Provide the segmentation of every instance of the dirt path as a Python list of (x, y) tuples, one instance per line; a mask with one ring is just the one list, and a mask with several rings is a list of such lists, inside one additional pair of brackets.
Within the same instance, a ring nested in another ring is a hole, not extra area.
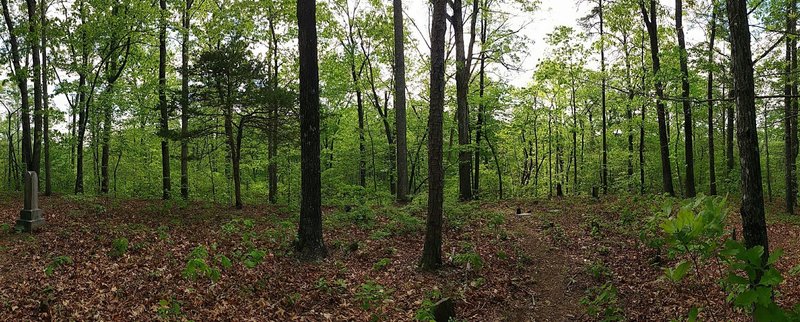
[[(575, 232), (581, 232), (580, 223), (580, 216), (570, 213), (563, 207), (550, 203), (546, 206), (535, 203), (519, 205), (527, 215), (515, 216), (509, 219), (510, 231), (517, 236), (520, 246), (528, 257), (528, 265), (533, 267), (532, 272), (528, 278), (532, 287), (528, 292), (530, 297), (509, 309), (509, 314), (505, 317), (510, 321), (573, 321), (586, 319), (580, 300), (590, 282), (584, 271), (584, 260), (578, 243), (573, 242), (581, 236), (575, 236)], [(515, 213), (517, 207), (510, 207), (502, 210), (508, 213)]]

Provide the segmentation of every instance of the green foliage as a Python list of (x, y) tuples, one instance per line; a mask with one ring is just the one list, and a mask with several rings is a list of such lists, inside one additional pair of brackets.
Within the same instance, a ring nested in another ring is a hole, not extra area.
[(1, 224), (0, 225), (0, 233), (2, 233), (6, 234), (12, 232), (11, 227), (9, 224), (5, 223)]
[(301, 296), (302, 295), (298, 292), (293, 292), (289, 294), (286, 296), (287, 302), (290, 306), (293, 306), (300, 300)]
[[(726, 218), (725, 200), (721, 198), (713, 198), (701, 196), (681, 207), (676, 216), (665, 219), (661, 225), (670, 251), (674, 254), (687, 254), (692, 261), (679, 261), (674, 267), (665, 269), (666, 278), (675, 282), (681, 281), (688, 273), (692, 267), (699, 270), (701, 261), (714, 257), (722, 261), (727, 267), (727, 274), (721, 281), (728, 293), (728, 300), (735, 306), (752, 314), (756, 321), (789, 321), (800, 317), (800, 307), (792, 311), (784, 310), (776, 304), (774, 288), (783, 281), (782, 275), (774, 266), (782, 254), (781, 250), (774, 250), (765, 261), (763, 246), (746, 248), (739, 242), (727, 239), (722, 243)], [(695, 308), (690, 311), (689, 320), (695, 320), (699, 311)], [(663, 212), (667, 213), (671, 212), (671, 207), (667, 206)], [(698, 270), (698, 274), (705, 273)]]
[(392, 261), (388, 258), (383, 258), (374, 263), (372, 269), (376, 271), (381, 271), (385, 269), (391, 262)]
[(434, 291), (429, 292), (423, 301), (420, 308), (416, 312), (414, 318), (415, 321), (421, 321), (428, 322), (435, 321), (435, 318), (433, 314), (433, 310), (435, 303), (442, 298), (442, 293), (437, 289), (432, 290)]
[(164, 240), (166, 240), (170, 238), (169, 231), (169, 227), (164, 225), (161, 225), (156, 229), (159, 239)]
[(51, 261), (45, 268), (44, 271), (45, 275), (49, 277), (54, 274), (55, 270), (66, 265), (71, 265), (73, 262), (70, 256), (55, 256)]
[(424, 220), (410, 214), (406, 211), (392, 207), (387, 208), (387, 215), (389, 219), (388, 227), (393, 235), (402, 236), (421, 232), (424, 227)]
[(691, 263), (687, 261), (681, 261), (673, 268), (665, 268), (665, 275), (670, 281), (674, 282), (678, 282), (682, 280), (686, 275), (691, 267)]
[(585, 308), (587, 313), (590, 317), (599, 321), (619, 321), (625, 319), (622, 310), (619, 306), (616, 287), (610, 282), (607, 282), (601, 286), (588, 289), (585, 296), (580, 301)]
[(122, 257), (128, 250), (129, 243), (127, 239), (127, 238), (122, 237), (122, 238), (113, 239), (111, 251), (109, 253), (110, 256), (114, 258)]
[(251, 269), (254, 268), (261, 263), (266, 255), (266, 252), (262, 250), (254, 249), (247, 253), (243, 263), (245, 266)]
[(752, 313), (756, 321), (791, 321), (791, 317), (800, 318), (800, 310), (786, 311), (776, 304), (774, 296), (774, 288), (782, 282), (783, 278), (780, 272), (774, 268), (774, 265), (782, 255), (782, 250), (777, 250), (772, 252), (766, 261), (763, 260), (764, 250), (760, 245), (748, 249), (738, 242), (730, 240), (725, 243), (724, 248), (721, 252), (721, 256), (728, 266), (728, 275), (723, 279), (723, 283), (729, 292), (728, 300), (732, 302), (735, 306)]
[(469, 269), (479, 271), (483, 268), (484, 262), (479, 254), (471, 250), (461, 253), (456, 254), (453, 258), (453, 263), (457, 265), (464, 266)]
[(367, 206), (358, 206), (348, 211), (342, 210), (335, 212), (331, 215), (325, 218), (325, 222), (334, 227), (340, 227), (348, 225), (355, 225), (360, 228), (365, 229), (369, 229), (373, 227), (375, 223), (375, 214), (372, 208)]
[[(665, 268), (665, 275), (670, 281), (679, 282), (684, 278), (692, 267), (700, 264), (700, 262), (716, 255), (720, 246), (719, 241), (724, 234), (724, 227), (727, 215), (725, 198), (700, 196), (680, 207), (676, 215), (663, 220), (660, 226), (665, 236), (665, 242), (671, 255), (680, 254), (687, 254), (693, 262), (681, 261), (673, 268)], [(664, 209), (664, 215), (671, 213), (672, 207), (667, 205)]]
[(381, 319), (383, 314), (382, 303), (389, 298), (391, 291), (383, 286), (373, 281), (369, 280), (360, 285), (355, 295), (356, 300), (360, 303), (360, 307), (366, 311), (372, 311), (371, 316), (371, 321), (377, 321)]
[(255, 235), (254, 231), (255, 223), (252, 219), (235, 218), (222, 225), (222, 230), (224, 234), (233, 235), (237, 234), (241, 235), (241, 239), (247, 248), (252, 248)]
[(182, 273), (183, 277), (188, 279), (193, 280), (199, 277), (208, 277), (213, 282), (218, 281), (221, 277), (221, 273), (219, 269), (213, 266), (213, 263), (209, 263), (208, 260), (209, 256), (207, 248), (201, 245), (196, 247), (195, 247), (188, 257), (186, 265)]
[(169, 299), (163, 299), (159, 301), (159, 304), (156, 312), (159, 317), (163, 319), (179, 318), (183, 316), (182, 308), (182, 303), (173, 297)]
[(587, 270), (594, 279), (598, 281), (604, 281), (609, 277), (611, 273), (609, 268), (605, 266), (602, 262), (596, 261), (587, 266)]
[(541, 228), (544, 233), (549, 237), (554, 244), (563, 244), (567, 242), (566, 234), (563, 228), (560, 224), (553, 222), (549, 221), (543, 224)]

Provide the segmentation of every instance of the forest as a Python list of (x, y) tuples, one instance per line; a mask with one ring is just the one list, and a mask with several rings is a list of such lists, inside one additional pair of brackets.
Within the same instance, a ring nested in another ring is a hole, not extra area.
[(0, 166), (0, 320), (224, 321), (800, 321), (800, 216), (798, 204), (798, 0), (295, 0), (1, 0), (0, 89)]

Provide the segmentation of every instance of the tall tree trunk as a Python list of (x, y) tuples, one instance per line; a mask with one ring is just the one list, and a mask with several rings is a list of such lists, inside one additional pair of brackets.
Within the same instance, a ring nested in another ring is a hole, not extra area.
[(486, 55), (484, 46), (486, 42), (486, 21), (482, 18), (480, 35), (481, 39), (481, 45), (479, 73), (479, 100), (476, 126), (476, 130), (474, 162), (473, 191), (473, 197), (476, 198), (479, 196), (480, 186), (480, 177), (481, 139), (483, 123), (485, 105), (483, 102), (485, 87), (485, 67)]
[(394, 103), (396, 130), (396, 147), (397, 179), (396, 197), (397, 201), (402, 202), (408, 201), (409, 186), (407, 153), (406, 116), (406, 92), (404, 46), (403, 14), (402, 9), (402, 0), (393, 0), (394, 38)]
[(552, 119), (552, 105), (548, 109), (548, 125), (547, 129), (548, 133), (548, 197), (553, 197), (553, 173), (552, 164), (553, 166), (552, 159)]
[(764, 104), (763, 119), (764, 117), (764, 139), (765, 161), (765, 165), (767, 180), (767, 185), (768, 197), (771, 202), (772, 200), (772, 185), (770, 165), (769, 140), (769, 139), (768, 112), (769, 109), (767, 104)]
[(714, 104), (713, 97), (713, 69), (711, 66), (714, 61), (714, 51), (716, 31), (716, 20), (717, 8), (716, 1), (712, 1), (712, 13), (710, 25), (709, 46), (708, 51), (709, 55), (708, 60), (709, 68), (707, 80), (707, 94), (708, 116), (708, 141), (709, 165), (710, 195), (717, 195), (717, 189), (715, 165), (714, 130), (713, 123), (713, 108)]
[[(734, 120), (734, 104), (728, 103), (726, 107), (727, 113), (727, 124), (726, 129), (727, 133), (726, 138), (726, 173), (729, 179), (732, 172), (734, 168), (734, 131), (735, 127)], [(729, 90), (729, 98), (735, 99), (735, 95), (734, 90)]]
[(34, 120), (33, 139), (32, 164), (31, 169), (38, 174), (40, 173), (42, 136), (42, 99), (41, 76), (42, 72), (41, 65), (39, 30), (38, 26), (40, 22), (36, 0), (26, 0), (28, 17), (29, 39), (28, 41), (31, 49), (33, 73), (34, 95)]
[[(268, 170), (268, 199), (271, 204), (277, 203), (278, 185), (278, 166), (277, 162), (279, 121), (278, 112), (279, 106), (276, 104), (272, 104), (270, 119), (270, 127), (271, 131), (268, 135), (268, 157), (269, 161)], [(274, 22), (275, 18), (270, 11), (269, 25), (271, 40), (271, 52), (273, 74), (272, 75), (272, 85), (274, 92), (278, 91), (279, 62), (278, 47), (278, 40), (275, 29)], [(331, 151), (333, 151), (333, 142), (331, 142)], [(331, 153), (331, 158), (330, 162), (332, 163), (333, 153)]]
[(675, 19), (675, 23), (680, 54), (680, 67), (682, 76), (681, 91), (683, 102), (684, 128), (685, 138), (684, 142), (686, 174), (685, 181), (686, 186), (685, 191), (686, 197), (692, 198), (696, 195), (695, 186), (694, 164), (693, 145), (693, 126), (691, 105), (690, 98), (690, 87), (688, 71), (688, 61), (682, 19), (682, 0), (676, 0)]
[(451, 20), (454, 32), (456, 57), (456, 64), (457, 112), (457, 121), (459, 150), (459, 200), (466, 201), (472, 199), (471, 182), (470, 176), (471, 172), (471, 154), (468, 148), (470, 141), (470, 137), (468, 109), (468, 103), (467, 99), (469, 87), (469, 79), (465, 56), (462, 4), (462, 0), (454, 0), (451, 4), (453, 11), (452, 20)]
[(29, 96), (27, 81), (27, 77), (24, 76), (21, 61), (19, 45), (13, 21), (10, 15), (8, 0), (2, 0), (3, 15), (9, 35), (9, 42), (11, 46), (11, 56), (14, 78), (20, 92), (21, 106), (22, 139), (21, 148), (22, 161), (25, 165), (26, 170), (30, 171), (34, 170), (32, 162), (30, 119)]
[[(796, 81), (797, 75), (795, 74), (796, 58), (793, 54), (793, 50), (796, 46), (796, 37), (786, 37), (785, 44), (785, 54), (784, 103), (784, 128), (785, 150), (786, 194), (785, 199), (787, 212), (792, 215), (795, 213), (795, 209), (797, 202), (797, 190), (796, 165), (797, 117), (794, 107), (797, 99), (793, 95), (796, 90)], [(791, 0), (787, 2), (786, 25), (786, 32), (788, 36), (796, 32), (796, 0)]]
[(44, 194), (48, 196), (52, 195), (51, 161), (50, 152), (49, 114), (48, 73), (47, 38), (47, 16), (46, 18), (47, 7), (46, 0), (42, 0), (40, 6), (41, 32), (41, 51), (42, 59), (41, 63), (42, 99), (43, 121), (43, 130), (45, 174), (45, 190)]
[(663, 186), (664, 192), (670, 195), (675, 196), (672, 180), (672, 176), (669, 147), (669, 138), (667, 132), (666, 117), (666, 113), (663, 101), (664, 97), (663, 84), (658, 78), (660, 67), (657, 18), (656, 5), (656, 0), (650, 0), (650, 6), (649, 11), (645, 7), (644, 0), (640, 0), (639, 4), (649, 36), (651, 56), (653, 68), (653, 75), (656, 75), (655, 85), (656, 95), (656, 105), (658, 121), (660, 149)]
[[(394, 140), (392, 134), (393, 132), (388, 119), (388, 96), (385, 96), (384, 103), (381, 104), (379, 95), (376, 88), (376, 81), (370, 55), (364, 45), (363, 39), (360, 40), (361, 47), (365, 60), (369, 75), (371, 93), (373, 98), (372, 103), (379, 115), (383, 125), (384, 131), (389, 149), (387, 160), (389, 164), (389, 183), (390, 193), (394, 195), (396, 186), (394, 180), (394, 163), (395, 159), (394, 152)], [(372, 151), (373, 165), (373, 175), (375, 172), (374, 160), (375, 156), (373, 147)], [(359, 29), (359, 36), (361, 39), (361, 34)], [(370, 136), (371, 144), (372, 142), (372, 137)]]
[[(100, 190), (101, 194), (107, 194), (109, 191), (109, 185), (110, 175), (109, 171), (110, 153), (110, 143), (113, 120), (112, 121), (113, 111), (113, 104), (108, 101), (103, 108), (103, 116), (101, 132), (101, 159)], [(117, 32), (112, 32), (110, 38), (111, 49), (107, 57), (108, 61), (105, 72), (106, 82), (106, 87), (104, 91), (107, 97), (113, 95), (116, 82), (127, 64), (128, 55), (130, 51), (130, 37), (125, 43), (123, 47), (125, 51), (123, 59), (120, 63), (119, 59), (118, 44), (122, 43)], [(116, 5), (111, 9), (111, 14), (115, 16), (119, 14), (120, 7)]]
[(627, 167), (627, 172), (628, 190), (631, 191), (633, 186), (633, 156), (634, 152), (633, 135), (633, 116), (632, 105), (634, 102), (634, 95), (633, 80), (631, 72), (630, 49), (628, 41), (628, 34), (624, 32), (622, 36), (623, 44), (623, 51), (625, 63), (625, 70), (627, 79), (626, 84), (628, 92), (628, 100), (626, 103), (626, 126), (628, 146)]
[(425, 241), (420, 266), (424, 269), (436, 269), (442, 265), (441, 253), (442, 237), (443, 188), (444, 184), (443, 171), (443, 121), (445, 76), (445, 45), (446, 23), (446, 0), (432, 0), (433, 9), (431, 21), (431, 59), (430, 82), (430, 108), (428, 124), (429, 131), (428, 148), (428, 169), (429, 185), (428, 208)]
[[(112, 122), (112, 104), (107, 104), (104, 108), (103, 115), (102, 133), (101, 170), (101, 181), (100, 190), (101, 194), (107, 194), (109, 191), (109, 171), (110, 141)], [(109, 95), (113, 93), (114, 82), (110, 79), (105, 90)], [(110, 68), (116, 69), (116, 65)]]
[[(764, 209), (761, 171), (757, 135), (752, 55), (750, 45), (750, 34), (747, 14), (748, 8), (746, 0), (727, 0), (728, 21), (730, 25), (731, 57), (733, 69), (734, 95), (737, 107), (737, 135), (740, 154), (741, 170), (742, 198), (740, 210), (742, 221), (745, 247), (763, 246), (762, 263), (765, 264), (769, 256), (769, 248)], [(758, 273), (756, 281), (760, 280), (761, 273)]]
[[(640, 189), (640, 194), (644, 194), (645, 188), (645, 159), (644, 155), (645, 145), (645, 126), (646, 102), (643, 101), (641, 107), (641, 118), (639, 128), (639, 151)], [(641, 54), (641, 63), (644, 69), (641, 76), (641, 86), (644, 91), (646, 85), (645, 50), (644, 43), (644, 39), (642, 39), (640, 44)]]
[(352, 58), (351, 56), (351, 75), (356, 93), (359, 139), (359, 183), (362, 187), (366, 187), (366, 151), (364, 129), (364, 112), (362, 91), (361, 91), (359, 82), (360, 72), (356, 72), (354, 53)]
[(301, 141), (301, 189), (302, 195), (300, 209), (300, 216), (296, 249), (302, 259), (314, 260), (326, 257), (327, 253), (323, 240), (321, 210), (320, 145), (320, 127), (319, 76), (317, 46), (316, 7), (316, 0), (298, 0), (297, 5), (299, 56), (299, 107)]
[(607, 195), (608, 189), (608, 164), (607, 160), (608, 156), (607, 133), (606, 85), (607, 81), (605, 73), (605, 56), (604, 33), (603, 0), (598, 0), (599, 7), (600, 31), (600, 42), (601, 64), (601, 92), (602, 126), (602, 149), (601, 182), (603, 193)]
[(181, 185), (180, 192), (183, 199), (189, 200), (189, 180), (188, 167), (189, 151), (188, 147), (189, 135), (189, 72), (188, 68), (189, 54), (190, 19), (191, 19), (190, 13), (193, 4), (193, 0), (184, 0), (184, 9), (182, 13), (182, 22), (181, 61), (181, 73), (182, 71), (181, 86), (181, 146), (180, 166), (181, 174), (180, 183)]
[(74, 143), (75, 144), (76, 156), (75, 162), (76, 168), (76, 175), (74, 191), (77, 195), (84, 192), (84, 166), (83, 162), (84, 150), (83, 145), (85, 137), (86, 126), (89, 117), (88, 112), (88, 95), (86, 85), (89, 60), (89, 47), (87, 44), (86, 31), (82, 29), (83, 25), (86, 20), (86, 13), (85, 2), (81, 1), (79, 5), (81, 26), (80, 39), (81, 60), (80, 61), (81, 68), (79, 70), (78, 102), (77, 103), (78, 115), (77, 126), (73, 114), (73, 130), (77, 127), (76, 139)]
[[(236, 130), (236, 134), (234, 134), (233, 114), (234, 113), (232, 104), (228, 101), (226, 104), (224, 115), (224, 128), (232, 166), (232, 173), (234, 188), (235, 209), (242, 209), (243, 206), (241, 198), (241, 188), (240, 159), (240, 146), (244, 123), (243, 121), (239, 121), (239, 125)], [(227, 100), (231, 100), (231, 92), (229, 89), (227, 97), (226, 95)]]
[(166, 0), (159, 0), (160, 8), (159, 31), (159, 57), (158, 80), (158, 93), (160, 116), (161, 157), (162, 159), (162, 199), (167, 200), (171, 198), (170, 162), (169, 143), (169, 115), (166, 97), (166, 63), (167, 58), (166, 39), (166, 33), (168, 12), (167, 11)]
[(573, 194), (577, 195), (579, 191), (578, 186), (578, 178), (577, 143), (577, 130), (578, 126), (577, 119), (576, 89), (575, 78), (572, 74), (571, 85), (571, 97), (570, 101), (572, 110), (573, 121), (573, 125), (571, 130), (572, 134), (572, 146), (573, 144), (572, 159), (574, 164), (573, 171)]

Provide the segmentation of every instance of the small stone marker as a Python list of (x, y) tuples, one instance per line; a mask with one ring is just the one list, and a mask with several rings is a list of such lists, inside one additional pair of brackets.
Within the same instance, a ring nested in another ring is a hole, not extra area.
[(20, 213), (20, 218), (16, 221), (16, 228), (24, 232), (31, 232), (44, 224), (41, 209), (39, 209), (38, 200), (38, 177), (36, 172), (30, 171), (25, 172), (24, 201), (24, 206)]

